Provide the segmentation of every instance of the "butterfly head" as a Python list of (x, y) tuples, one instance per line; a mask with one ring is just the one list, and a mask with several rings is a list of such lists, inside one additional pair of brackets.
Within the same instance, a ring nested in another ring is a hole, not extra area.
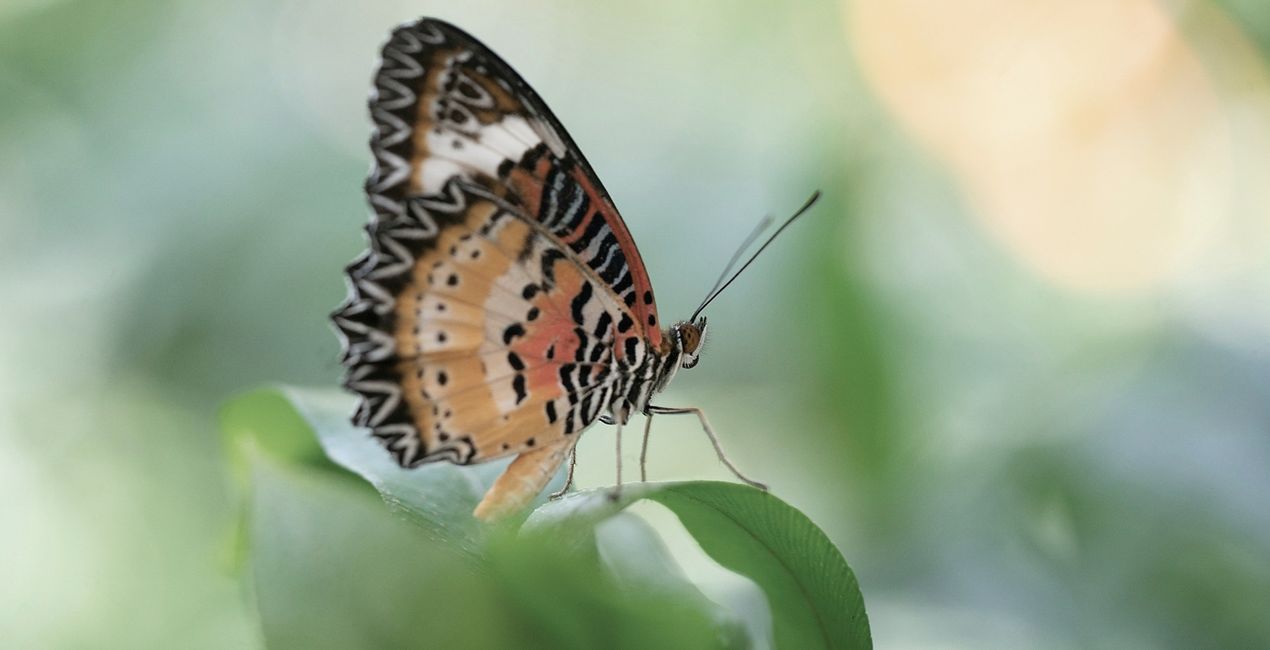
[(680, 363), (683, 368), (693, 368), (698, 362), (700, 352), (707, 332), (707, 320), (705, 316), (701, 316), (692, 322), (680, 321), (672, 327), (672, 339), (680, 351)]

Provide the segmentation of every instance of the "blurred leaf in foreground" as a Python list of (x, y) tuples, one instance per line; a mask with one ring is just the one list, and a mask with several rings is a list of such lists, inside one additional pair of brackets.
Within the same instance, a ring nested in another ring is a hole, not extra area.
[(854, 575), (838, 550), (807, 517), (771, 494), (735, 483), (697, 482), (625, 485), (616, 501), (608, 489), (575, 494), (539, 508), (525, 524), (526, 535), (559, 534), (557, 530), (603, 520), (640, 499), (654, 500), (673, 511), (706, 553), (724, 567), (755, 581), (763, 590), (771, 607), (776, 648), (864, 648), (872, 646), (863, 602)]
[[(869, 648), (871, 643), (863, 601), (851, 569), (823, 532), (801, 513), (770, 494), (739, 485), (710, 482), (629, 485), (616, 500), (605, 490), (581, 493), (538, 507), (518, 534), (511, 525), (487, 527), (471, 517), (471, 510), (502, 468), (495, 464), (467, 468), (444, 464), (406, 471), (346, 420), (352, 400), (335, 392), (277, 388), (247, 394), (226, 407), (222, 423), (251, 474), (250, 552), (259, 612), (270, 646), (423, 644), (501, 646), (588, 647), (736, 647), (764, 642), (745, 638), (741, 626), (688, 581), (647, 524), (622, 510), (645, 498), (668, 507), (713, 560), (759, 584), (770, 605), (776, 647)], [(334, 475), (353, 476), (315, 455), (315, 440), (330, 459), (366, 479), (410, 526), (367, 507), (358, 490)]]
[(513, 647), (509, 626), (487, 624), (501, 619), (493, 582), (471, 564), (459, 561), (454, 552), (427, 538), (416, 528), (385, 514), (383, 506), (345, 483), (303, 467), (283, 466), (273, 459), (259, 457), (254, 464), (250, 522), (251, 572), (254, 597), (266, 646), (274, 648), (464, 647)]

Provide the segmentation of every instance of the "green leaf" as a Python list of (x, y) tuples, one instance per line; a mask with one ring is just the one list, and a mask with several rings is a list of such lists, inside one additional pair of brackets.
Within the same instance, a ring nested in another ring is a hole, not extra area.
[[(345, 485), (333, 477), (359, 475), (369, 482), (392, 508), (416, 525), (417, 541), (383, 543), (420, 546), (419, 555), (447, 558), (441, 570), (425, 562), (410, 571), (443, 571), (427, 579), (438, 589), (450, 589), (451, 581), (465, 579), (443, 573), (465, 565), (482, 567), (472, 589), (489, 591), (502, 606), (481, 624), (466, 616), (436, 623), (444, 627), (482, 625), (503, 630), (514, 638), (554, 647), (736, 647), (744, 644), (743, 632), (683, 576), (645, 522), (621, 512), (631, 502), (647, 498), (668, 507), (708, 554), (726, 568), (752, 579), (764, 591), (771, 610), (775, 647), (870, 648), (871, 642), (862, 599), (851, 570), (826, 536), (800, 512), (770, 494), (740, 485), (709, 482), (630, 485), (614, 501), (606, 490), (581, 493), (536, 509), (518, 536), (505, 527), (486, 527), (470, 513), (506, 462), (467, 467), (440, 464), (401, 470), (381, 447), (347, 422), (354, 401), (340, 392), (276, 388), (251, 393), (226, 407), (222, 418), (227, 433), (252, 468), (269, 461)], [(290, 610), (267, 597), (277, 581), (295, 582), (306, 574), (302, 564), (343, 560), (314, 558), (282, 572), (295, 558), (277, 549), (306, 548), (304, 539), (329, 537), (324, 531), (291, 532), (286, 503), (308, 503), (318, 509), (322, 499), (294, 491), (281, 495), (274, 475), (256, 470), (252, 541), (262, 619), (285, 622), (271, 636), (301, 639)], [(361, 579), (354, 570), (341, 579), (350, 582), (383, 580), (376, 568)], [(472, 593), (476, 609), (487, 606), (491, 595)], [(362, 613), (384, 629), (396, 629), (373, 613)], [(354, 591), (374, 588), (358, 583)]]
[(446, 463), (437, 463), (410, 470), (399, 467), (387, 452), (363, 430), (352, 426), (348, 419), (355, 406), (355, 399), (340, 391), (303, 389), (283, 386), (259, 389), (232, 400), (222, 411), (222, 427), (240, 456), (242, 449), (257, 449), (286, 462), (359, 475), (373, 486), (394, 511), (406, 516), (423, 529), (429, 538), (450, 544), (468, 556), (479, 556), (485, 528), (471, 516), (472, 510), (507, 463), (493, 463), (470, 467), (460, 467)]
[(502, 623), (501, 598), (493, 581), (450, 549), (427, 538), (419, 529), (388, 514), (376, 497), (326, 473), (296, 465), (286, 466), (263, 454), (253, 463), (250, 517), (250, 555), (254, 597), (266, 645), (272, 648), (470, 647), (514, 647), (514, 628)]
[[(526, 538), (507, 533), (492, 536), (488, 557), (490, 569), (504, 591), (508, 604), (507, 613), (536, 647), (589, 649), (594, 648), (724, 648), (745, 647), (734, 629), (719, 626), (711, 612), (715, 607), (703, 598), (691, 598), (678, 591), (649, 588), (648, 584), (634, 584), (618, 580), (603, 570), (595, 556), (575, 553), (561, 548), (556, 539), (546, 536)], [(646, 567), (651, 573), (657, 567)]]
[(627, 512), (622, 512), (599, 523), (594, 530), (599, 560), (617, 585), (633, 593), (641, 592), (659, 594), (692, 603), (695, 609), (712, 614), (722, 642), (726, 647), (746, 647), (755, 645), (748, 642), (744, 625), (729, 612), (708, 599), (687, 576), (675, 560), (654, 528), (642, 518)]
[(235, 471), (240, 479), (246, 479), (249, 468), (248, 456), (254, 452), (261, 452), (289, 464), (300, 464), (325, 469), (336, 468), (318, 442), (311, 424), (312, 420), (296, 410), (285, 388), (263, 388), (240, 395), (226, 403), (219, 413), (221, 430), (228, 446)]
[(411, 517), (393, 517), (376, 497), (336, 475), (299, 461), (305, 454), (274, 455), (252, 445), (243, 455), (251, 469), (248, 543), (254, 600), (267, 647), (279, 648), (434, 647), (535, 647), (554, 648), (741, 647), (740, 636), (715, 624), (710, 602), (687, 598), (682, 591), (620, 583), (604, 573), (594, 559), (563, 551), (555, 544), (515, 539), (507, 529), (492, 529), (476, 559), (452, 542), (433, 538)]
[(763, 589), (772, 613), (775, 648), (871, 648), (871, 638), (863, 600), (853, 573), (833, 543), (805, 515), (771, 494), (742, 485), (713, 482), (626, 485), (616, 500), (608, 489), (579, 493), (538, 508), (525, 523), (526, 536), (558, 536), (561, 531), (604, 521), (637, 500), (650, 499), (672, 510), (706, 553), (724, 567), (753, 580)]

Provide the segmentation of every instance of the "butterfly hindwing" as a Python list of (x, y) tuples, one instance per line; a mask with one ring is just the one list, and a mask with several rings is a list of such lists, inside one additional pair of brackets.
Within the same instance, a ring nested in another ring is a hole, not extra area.
[(618, 321), (630, 314), (599, 287), (578, 260), (513, 206), (460, 179), (452, 179), (445, 190), (454, 200), (447, 213), (439, 201), (430, 205), (439, 234), (408, 250), (414, 258), (403, 278), (393, 276), (393, 309), (382, 324), (393, 336), (391, 363), (364, 364), (377, 370), (376, 381), (349, 383), (356, 391), (383, 385), (396, 386), (397, 416), (379, 424), (365, 420), (405, 466), (441, 459), (465, 465), (551, 445), (579, 432), (597, 418), (604, 400), (593, 394), (604, 389)]

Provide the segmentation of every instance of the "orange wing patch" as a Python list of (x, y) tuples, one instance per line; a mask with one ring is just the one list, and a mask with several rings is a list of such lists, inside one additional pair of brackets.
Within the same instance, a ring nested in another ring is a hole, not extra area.
[[(528, 222), (490, 201), (472, 199), (462, 220), (442, 228), (431, 248), (419, 256), (396, 302), (394, 334), (403, 398), (429, 458), (437, 456), (461, 463), (478, 462), (556, 444), (568, 434), (565, 415), (571, 410), (577, 392), (592, 388), (607, 358), (577, 360), (580, 341), (568, 297), (577, 295), (588, 280), (575, 262), (564, 256), (553, 257), (545, 269), (540, 262), (550, 245)], [(561, 386), (562, 367), (587, 365), (571, 395)], [(615, 308), (614, 303), (595, 302), (602, 308)]]

